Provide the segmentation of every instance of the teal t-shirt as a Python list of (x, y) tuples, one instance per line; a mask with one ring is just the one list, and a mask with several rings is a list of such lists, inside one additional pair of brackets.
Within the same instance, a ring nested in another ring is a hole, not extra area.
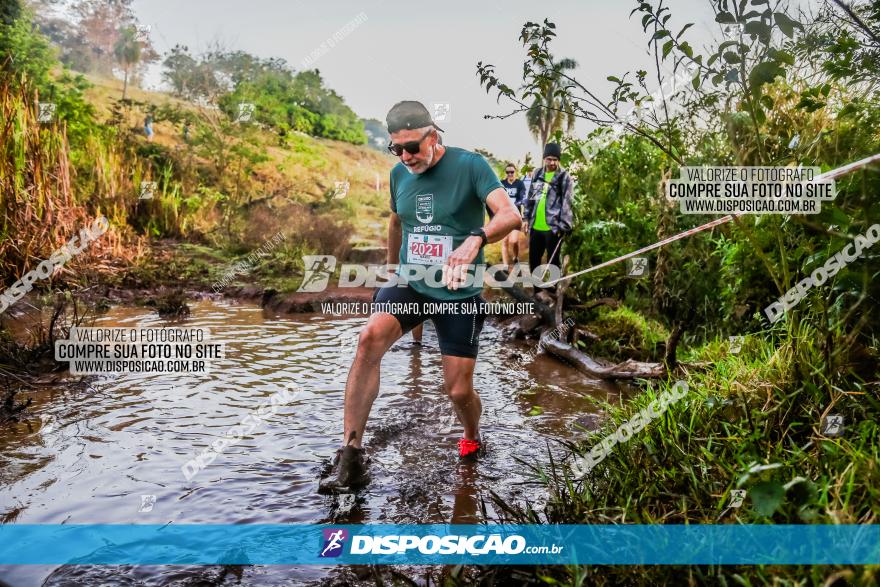
[[(442, 301), (458, 300), (480, 294), (481, 287), (469, 287), (451, 291), (444, 287), (430, 287), (425, 281), (441, 282), (441, 271), (431, 267), (442, 266), (444, 260), (469, 236), (469, 232), (484, 226), (486, 200), (489, 194), (502, 186), (493, 170), (481, 155), (457, 147), (446, 147), (446, 151), (438, 163), (421, 174), (411, 174), (401, 162), (393, 168), (390, 176), (391, 208), (401, 219), (403, 233), (400, 254), (400, 265), (421, 265), (429, 268), (426, 279), (408, 280), (411, 287), (423, 295)], [(475, 265), (483, 265), (483, 251), (474, 260)]]

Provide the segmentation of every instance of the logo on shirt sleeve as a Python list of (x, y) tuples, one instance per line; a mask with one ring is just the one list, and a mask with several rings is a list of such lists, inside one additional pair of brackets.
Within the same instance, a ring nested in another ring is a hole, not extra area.
[(416, 216), (420, 222), (426, 224), (432, 221), (434, 213), (433, 198), (433, 194), (416, 195)]

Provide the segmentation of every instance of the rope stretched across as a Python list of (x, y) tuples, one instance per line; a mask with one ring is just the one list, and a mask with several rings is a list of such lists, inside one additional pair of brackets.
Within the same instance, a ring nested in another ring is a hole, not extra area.
[[(540, 287), (549, 287), (561, 282), (604, 268), (641, 254), (661, 247), (670, 243), (729, 222), (745, 214), (734, 214), (722, 217), (700, 226), (682, 232), (632, 252), (589, 268), (540, 285)], [(826, 172), (815, 177), (811, 182), (818, 182), (836, 178), (880, 161), (880, 153)]]

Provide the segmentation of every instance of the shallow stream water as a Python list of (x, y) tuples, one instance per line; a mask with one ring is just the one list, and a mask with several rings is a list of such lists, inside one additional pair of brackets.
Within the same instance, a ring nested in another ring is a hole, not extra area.
[[(529, 344), (505, 342), (491, 323), (483, 331), (474, 382), (483, 402), (482, 430), (489, 451), (477, 464), (459, 464), (456, 450), (461, 430), (442, 388), (442, 370), (434, 329), (427, 325), (422, 348), (405, 335), (382, 360), (381, 387), (365, 436), (373, 482), (356, 496), (340, 499), (316, 494), (320, 471), (340, 443), (344, 386), (355, 349), (352, 343), (366, 317), (276, 316), (252, 306), (206, 300), (192, 305), (192, 314), (182, 325), (209, 329), (213, 338), (226, 342), (225, 357), (215, 362), (209, 375), (131, 375), (92, 378), (88, 388), (50, 387), (33, 394), (34, 404), (23, 420), (0, 431), (0, 521), (7, 523), (51, 524), (346, 523), (479, 523), (483, 518), (481, 501), (493, 517), (488, 488), (509, 500), (540, 502), (546, 497), (517, 458), (538, 465), (548, 461), (548, 449), (561, 454), (557, 440), (583, 434), (578, 424), (597, 412), (594, 399), (616, 401), (621, 391), (605, 383), (592, 382), (556, 360), (542, 355), (524, 369), (511, 367), (514, 354), (529, 350)], [(331, 567), (21, 566), (0, 568), (0, 580), (16, 587), (40, 585), (288, 585), (331, 581), (341, 570)], [(188, 481), (180, 468), (271, 396), (293, 382), (302, 389), (285, 406)], [(118, 307), (99, 317), (94, 327), (156, 327), (173, 325), (145, 309)]]

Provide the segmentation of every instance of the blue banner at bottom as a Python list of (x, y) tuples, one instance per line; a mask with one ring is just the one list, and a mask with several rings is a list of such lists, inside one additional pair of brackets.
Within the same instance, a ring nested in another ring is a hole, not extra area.
[(594, 564), (625, 565), (790, 564), (880, 564), (880, 525), (428, 525), (34, 525), (12, 524), (0, 526), (0, 565), (38, 564), (173, 565), (205, 564), (270, 565), (389, 564), (512, 564), (521, 565)]

